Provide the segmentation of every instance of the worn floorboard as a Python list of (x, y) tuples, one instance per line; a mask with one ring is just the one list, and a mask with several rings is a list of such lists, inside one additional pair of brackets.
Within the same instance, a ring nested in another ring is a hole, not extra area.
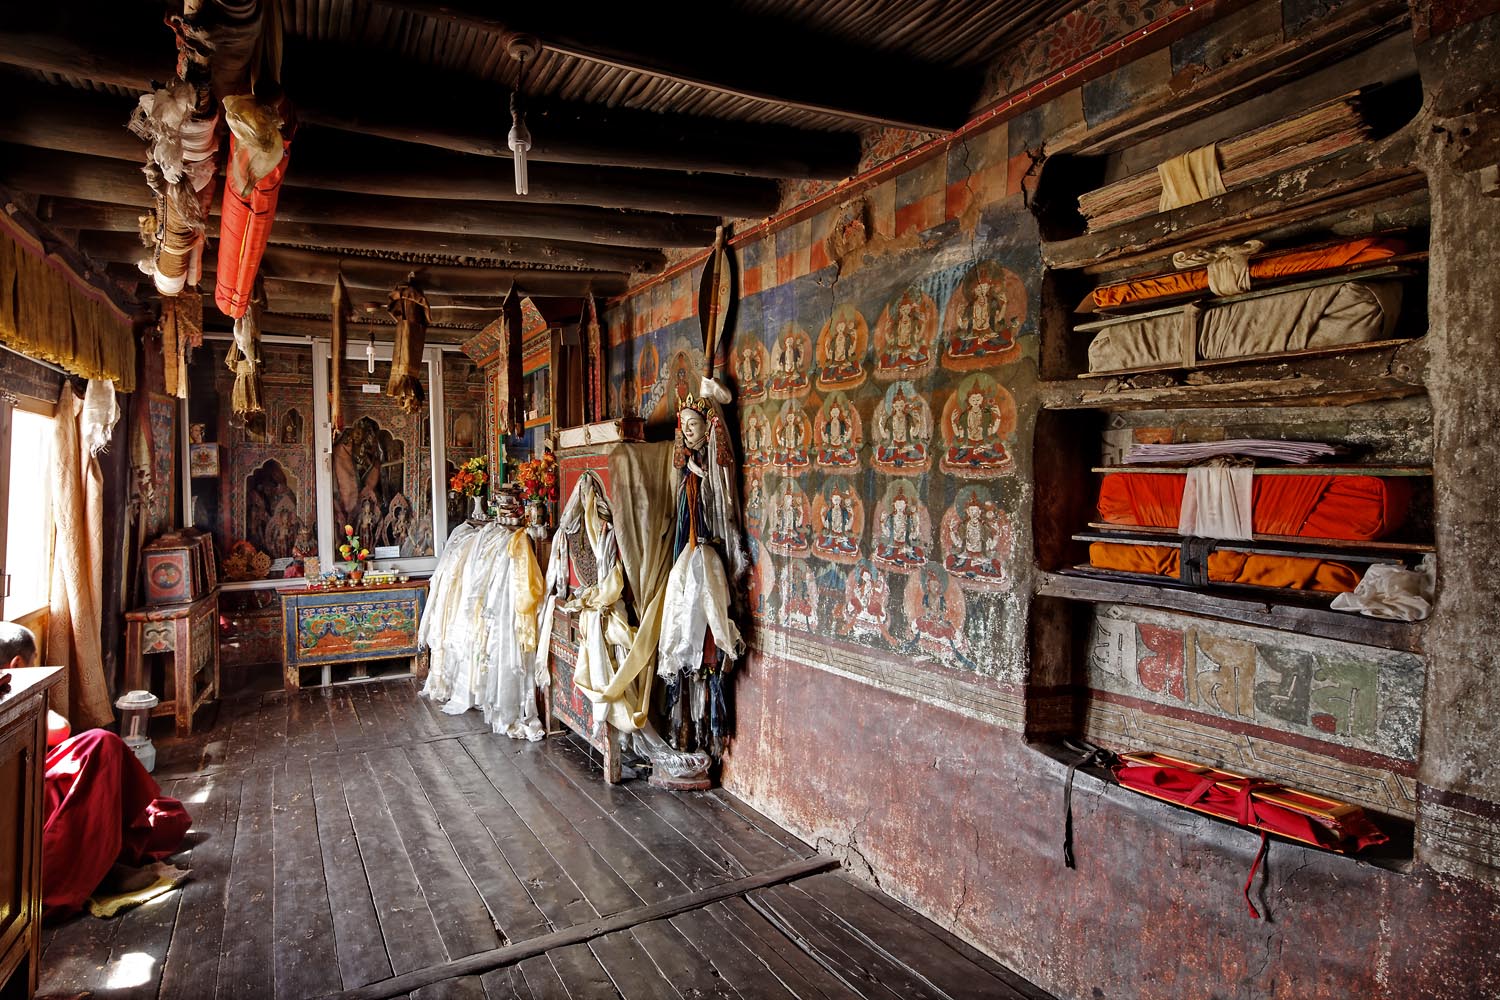
[[(111, 921), (78, 917), (46, 929), (40, 997), (84, 994), (125, 998), (285, 1000), (352, 995), (437, 1000), (849, 1000), (1015, 998), (1047, 1000), (1046, 994), (888, 897), (838, 873), (773, 875), (816, 852), (728, 793), (670, 793), (640, 781), (606, 787), (588, 748), (570, 736), (524, 744), (487, 732), (476, 712), (451, 717), (420, 697), (420, 681), (403, 678), (385, 682), (235, 695), (199, 717), (209, 729), (158, 744), (164, 793), (180, 796), (195, 819), (187, 850), (172, 860), (193, 870), (185, 887)], [(754, 876), (792, 879), (763, 890), (728, 884)], [(675, 915), (624, 913), (656, 902)], [(571, 929), (575, 945), (541, 939)], [(612, 927), (592, 925), (620, 913)]]

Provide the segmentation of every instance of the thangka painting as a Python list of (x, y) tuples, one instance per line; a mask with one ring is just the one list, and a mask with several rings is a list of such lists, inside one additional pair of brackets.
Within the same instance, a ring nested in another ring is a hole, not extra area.
[(145, 514), (147, 534), (152, 537), (172, 529), (172, 511), (177, 488), (175, 455), (177, 402), (174, 397), (151, 392), (147, 400), (152, 487)]

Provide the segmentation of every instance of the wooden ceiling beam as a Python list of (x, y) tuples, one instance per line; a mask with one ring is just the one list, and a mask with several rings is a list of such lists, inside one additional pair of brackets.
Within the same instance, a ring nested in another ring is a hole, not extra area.
[[(529, 101), (527, 117), (536, 142), (529, 156), (533, 161), (723, 173), (758, 177), (838, 180), (853, 174), (860, 156), (858, 135), (841, 133), (604, 108), (572, 102)], [(288, 37), (283, 64), (283, 81), (302, 122), (491, 157), (508, 157), (509, 90), (494, 83), (437, 72), (390, 55)], [(159, 25), (100, 9), (88, 24), (67, 32), (55, 26), (15, 23), (0, 32), (0, 64), (140, 90), (172, 74), (172, 40)], [(34, 22), (55, 8), (37, 7), (22, 13)]]
[[(428, 295), (447, 297), (462, 296), (493, 301), (495, 310), (513, 283), (521, 293), (535, 297), (576, 297), (588, 294), (613, 295), (625, 290), (626, 276), (611, 272), (580, 272), (467, 267), (349, 257), (301, 249), (270, 246), (262, 259), (261, 272), (264, 277), (321, 289), (325, 306), (335, 278), (342, 272), (346, 286), (358, 290), (384, 292), (412, 276)], [(92, 258), (103, 261), (133, 263), (143, 255), (139, 239), (128, 233), (79, 233), (78, 247)], [(212, 252), (204, 263), (211, 274), (216, 257)]]
[[(471, 258), (503, 265), (530, 264), (633, 274), (655, 274), (665, 266), (665, 258), (659, 251), (550, 240), (428, 232), (413, 228), (398, 230), (306, 223), (277, 218), (270, 235), (271, 245), (296, 245), (330, 251), (381, 251), (415, 255), (429, 254)], [(101, 202), (45, 197), (37, 205), (37, 216), (58, 229), (137, 233), (141, 208)], [(209, 221), (209, 238), (217, 238), (217, 219)], [(420, 226), (421, 219), (412, 219), (411, 226)]]
[[(718, 220), (708, 216), (636, 212), (580, 206), (409, 199), (283, 187), (278, 200), (276, 218), (310, 223), (405, 229), (418, 222), (427, 231), (507, 236), (535, 237), (648, 248), (708, 246)], [(139, 169), (123, 161), (0, 144), (0, 182), (32, 194), (147, 206), (151, 197)]]
[[(547, 50), (733, 97), (839, 117), (859, 123), (929, 131), (951, 131), (965, 122), (982, 83), (979, 74), (912, 59), (899, 52), (877, 52), (844, 37), (716, 5), (708, 18), (702, 5), (678, 0), (656, 0), (648, 18), (632, 5), (609, 2), (496, 6), (479, 0), (379, 0), (381, 5), (502, 36), (530, 34)], [(858, 68), (857, 82), (851, 77), (850, 68)]]
[[(515, 202), (539, 205), (576, 205), (737, 218), (760, 218), (775, 212), (781, 198), (777, 183), (768, 179), (708, 174), (686, 175), (680, 171), (551, 164), (535, 171), (528, 196), (516, 195), (511, 168), (492, 159), (387, 139), (353, 135), (316, 126), (301, 128), (294, 140), (285, 186), (409, 198)], [(141, 163), (144, 144), (125, 128), (136, 102), (116, 96), (17, 80), (5, 80), (12, 101), (6, 114), (0, 117), (0, 142)]]

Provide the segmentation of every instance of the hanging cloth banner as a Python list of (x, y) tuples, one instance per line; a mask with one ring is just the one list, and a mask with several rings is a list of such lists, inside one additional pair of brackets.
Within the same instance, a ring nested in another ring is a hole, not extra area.
[(346, 348), (348, 301), (348, 295), (340, 272), (337, 276), (332, 292), (331, 369), (330, 418), (335, 432), (343, 431), (344, 426), (342, 407), (342, 391), (341, 372)]
[(584, 312), (581, 325), (586, 346), (586, 370), (585, 374), (587, 411), (585, 416), (586, 422), (593, 423), (606, 419), (604, 392), (604, 359), (602, 349), (602, 332), (595, 297), (590, 293), (586, 298)]
[(502, 303), (499, 344), (501, 373), (497, 404), (498, 430), (501, 435), (518, 435), (524, 432), (522, 377), (522, 342), (523, 316), (520, 296), (513, 284)]
[(425, 346), (425, 331), (430, 315), (428, 305), (420, 290), (410, 284), (401, 284), (390, 292), (388, 310), (396, 321), (396, 332), (390, 374), (385, 394), (397, 400), (403, 411), (409, 414), (419, 413), (426, 399), (419, 379)]
[(728, 254), (725, 227), (716, 227), (714, 244), (704, 268), (700, 283), (698, 307), (700, 323), (704, 339), (704, 375), (712, 378), (718, 343), (724, 331), (733, 296), (732, 264)]
[(224, 98), (225, 116), (232, 133), (221, 217), (215, 300), (223, 314), (238, 319), (248, 309), (258, 269), (270, 235), (279, 191), (288, 163), (289, 142), (281, 136), (282, 117), (275, 109), (247, 95)]

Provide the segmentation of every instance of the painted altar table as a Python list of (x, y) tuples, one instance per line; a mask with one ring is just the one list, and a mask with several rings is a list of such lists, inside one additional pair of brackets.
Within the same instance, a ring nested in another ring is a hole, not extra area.
[(418, 627), (427, 599), (428, 583), (424, 580), (390, 584), (319, 590), (300, 588), (281, 591), (284, 677), (287, 690), (300, 688), (302, 669), (321, 667), (321, 685), (331, 684), (333, 667), (340, 665), (352, 666), (356, 677), (365, 675), (365, 666), (371, 661), (411, 657), (414, 673), (418, 673)]

